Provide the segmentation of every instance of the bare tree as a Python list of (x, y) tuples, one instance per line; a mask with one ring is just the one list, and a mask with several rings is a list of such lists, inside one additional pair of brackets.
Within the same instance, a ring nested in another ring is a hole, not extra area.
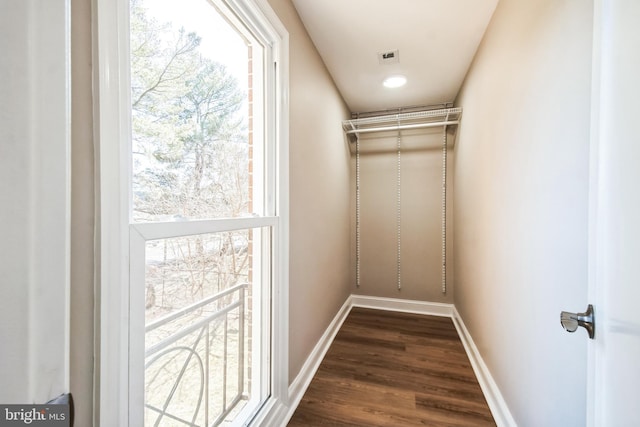
[[(249, 204), (249, 155), (247, 131), (246, 95), (225, 66), (204, 56), (200, 50), (201, 39), (197, 34), (160, 23), (148, 16), (142, 0), (132, 0), (131, 8), (132, 126), (134, 219), (140, 221), (158, 221), (208, 218), (235, 217), (247, 212)], [(233, 285), (247, 275), (249, 259), (247, 232), (164, 240), (150, 244), (149, 248), (162, 253), (162, 262), (147, 269), (147, 309), (168, 310)]]

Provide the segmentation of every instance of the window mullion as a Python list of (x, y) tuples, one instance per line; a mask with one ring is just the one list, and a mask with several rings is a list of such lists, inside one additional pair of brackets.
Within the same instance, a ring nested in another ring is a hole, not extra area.
[(149, 240), (189, 236), (202, 234), (222, 232), (264, 227), (274, 227), (278, 221), (277, 217), (251, 217), (245, 218), (222, 219), (175, 222), (137, 223), (131, 224), (131, 228), (141, 235), (145, 240)]

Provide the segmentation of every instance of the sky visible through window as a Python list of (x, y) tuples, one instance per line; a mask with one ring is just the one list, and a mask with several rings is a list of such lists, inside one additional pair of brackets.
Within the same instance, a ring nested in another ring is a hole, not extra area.
[(242, 83), (247, 82), (247, 46), (237, 33), (219, 14), (213, 6), (206, 0), (147, 0), (146, 4), (149, 9), (149, 13), (160, 22), (171, 22), (176, 29), (184, 27), (187, 32), (195, 32), (202, 37), (201, 52), (204, 56), (223, 64), (228, 67), (231, 73)]

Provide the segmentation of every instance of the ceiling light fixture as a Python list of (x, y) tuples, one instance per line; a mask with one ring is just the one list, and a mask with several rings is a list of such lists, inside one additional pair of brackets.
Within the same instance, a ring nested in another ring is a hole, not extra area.
[(388, 88), (397, 88), (401, 87), (405, 85), (407, 81), (406, 77), (402, 75), (393, 75), (388, 77), (384, 80), (383, 85)]

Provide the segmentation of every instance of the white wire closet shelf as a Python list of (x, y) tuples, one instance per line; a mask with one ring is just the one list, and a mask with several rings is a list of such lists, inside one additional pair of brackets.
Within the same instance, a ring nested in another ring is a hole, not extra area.
[(430, 110), (392, 114), (346, 120), (342, 123), (344, 131), (350, 138), (350, 142), (354, 142), (357, 134), (376, 132), (390, 131), (408, 129), (416, 129), (443, 126), (458, 125), (462, 114), (462, 108), (444, 108), (446, 109)]
[[(356, 287), (361, 288), (361, 244), (360, 240), (361, 228), (361, 198), (360, 191), (361, 183), (360, 170), (362, 145), (359, 135), (364, 133), (385, 132), (398, 132), (395, 138), (397, 157), (397, 196), (396, 200), (397, 246), (397, 288), (399, 292), (402, 288), (401, 251), (402, 185), (402, 169), (401, 154), (403, 150), (402, 137), (400, 130), (412, 130), (416, 129), (442, 127), (442, 214), (441, 218), (442, 236), (442, 269), (441, 273), (442, 287), (442, 293), (447, 294), (447, 145), (447, 127), (458, 125), (462, 114), (462, 108), (444, 108), (438, 109), (425, 107), (421, 110), (417, 106), (415, 110), (395, 113), (383, 112), (362, 113), (364, 116), (342, 122), (344, 131), (351, 143), (350, 149), (355, 149), (356, 189)], [(383, 139), (390, 140), (389, 135), (383, 135)]]

